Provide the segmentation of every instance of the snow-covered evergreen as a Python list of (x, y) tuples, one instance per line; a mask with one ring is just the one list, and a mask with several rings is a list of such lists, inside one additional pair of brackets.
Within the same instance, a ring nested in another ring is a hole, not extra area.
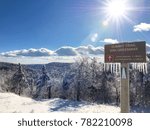
[(31, 90), (30, 92), (30, 87), (28, 83), (25, 75), (22, 69), (22, 67), (19, 63), (18, 68), (18, 69), (15, 73), (11, 78), (10, 83), (10, 91), (15, 93), (19, 95), (31, 96), (30, 95), (32, 94), (30, 94)]
[(52, 87), (50, 83), (50, 79), (47, 73), (46, 67), (44, 65), (42, 68), (42, 73), (38, 80), (37, 81), (36, 86), (37, 84), (36, 93), (35, 97), (38, 98), (42, 98), (40, 99), (45, 98), (51, 98), (51, 87)]

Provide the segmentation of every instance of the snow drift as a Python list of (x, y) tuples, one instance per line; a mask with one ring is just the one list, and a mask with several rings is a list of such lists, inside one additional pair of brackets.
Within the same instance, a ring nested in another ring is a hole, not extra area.
[(89, 112), (96, 113), (116, 113), (120, 112), (120, 108), (115, 106), (107, 105), (101, 105), (90, 103), (84, 102), (82, 101), (80, 102), (68, 100), (59, 99), (59, 98), (47, 100), (34, 100), (29, 98), (23, 97), (10, 93), (0, 93), (0, 113), (40, 113), (59, 112), (70, 112), (87, 113), (91, 113)]

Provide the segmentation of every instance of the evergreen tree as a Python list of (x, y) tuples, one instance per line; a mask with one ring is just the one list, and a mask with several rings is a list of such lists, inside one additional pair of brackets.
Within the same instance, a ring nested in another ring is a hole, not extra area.
[(41, 98), (51, 98), (51, 87), (52, 87), (50, 83), (50, 79), (47, 73), (46, 68), (44, 65), (42, 68), (42, 74), (39, 78), (36, 84), (37, 86), (36, 93), (35, 97), (38, 98), (36, 97)]
[(29, 85), (26, 79), (26, 77), (22, 69), (22, 67), (20, 63), (19, 63), (17, 72), (12, 76), (11, 81), (11, 90), (10, 91), (15, 93), (19, 95), (24, 95), (29, 96), (30, 94), (30, 90)]

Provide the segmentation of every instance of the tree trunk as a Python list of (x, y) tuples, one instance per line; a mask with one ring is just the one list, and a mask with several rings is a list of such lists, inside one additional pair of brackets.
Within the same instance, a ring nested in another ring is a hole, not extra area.
[(51, 86), (49, 86), (48, 89), (48, 99), (52, 98), (51, 97)]
[(77, 101), (80, 101), (80, 82), (78, 82), (77, 89)]

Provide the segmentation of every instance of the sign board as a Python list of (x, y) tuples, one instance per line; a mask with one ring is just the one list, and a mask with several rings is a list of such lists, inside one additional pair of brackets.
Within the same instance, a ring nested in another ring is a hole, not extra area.
[(130, 42), (115, 44), (105, 45), (105, 63), (128, 63), (133, 62), (135, 63), (146, 62), (146, 45), (145, 41), (140, 41), (138, 42)]
[(143, 62), (141, 63), (146, 62), (146, 42), (142, 41), (138, 41), (140, 42), (129, 42), (117, 44), (105, 45), (105, 63), (121, 63), (121, 92), (120, 97), (121, 109), (121, 113), (128, 113), (130, 110), (129, 87), (129, 63), (131, 62), (138, 63)]

